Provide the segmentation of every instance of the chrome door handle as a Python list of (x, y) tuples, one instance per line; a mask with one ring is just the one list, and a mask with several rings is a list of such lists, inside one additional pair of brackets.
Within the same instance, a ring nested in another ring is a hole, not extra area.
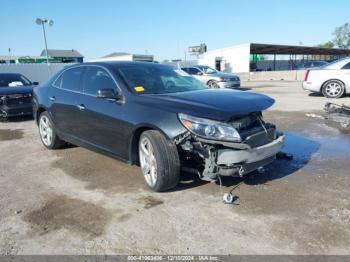
[(83, 110), (85, 110), (85, 106), (81, 104), (82, 105), (77, 105), (78, 109), (82, 111)]
[(48, 98), (50, 99), (49, 100), (53, 102), (57, 99), (53, 96)]

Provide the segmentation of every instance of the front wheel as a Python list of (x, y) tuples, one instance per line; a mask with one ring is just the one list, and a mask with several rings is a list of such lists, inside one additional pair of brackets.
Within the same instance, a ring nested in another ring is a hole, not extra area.
[(161, 192), (173, 188), (178, 184), (180, 175), (180, 163), (177, 149), (175, 144), (165, 138), (159, 131), (153, 130), (142, 132), (139, 143), (139, 160), (141, 169), (146, 183), (152, 191)]
[(344, 85), (341, 81), (337, 80), (331, 80), (329, 81), (328, 81), (323, 85), (322, 92), (325, 97), (330, 98), (338, 98), (342, 97), (345, 91), (345, 89)]
[(45, 147), (49, 149), (56, 149), (61, 147), (66, 143), (60, 139), (57, 135), (54, 128), (52, 121), (48, 112), (46, 111), (39, 116), (39, 132), (41, 140)]
[(220, 88), (220, 87), (216, 81), (214, 80), (209, 80), (207, 84), (209, 88)]

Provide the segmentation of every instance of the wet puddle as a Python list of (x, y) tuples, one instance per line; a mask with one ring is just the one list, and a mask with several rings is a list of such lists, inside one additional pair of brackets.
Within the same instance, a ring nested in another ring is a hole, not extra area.
[(25, 216), (24, 220), (34, 226), (40, 234), (44, 234), (56, 230), (63, 228), (76, 232), (86, 234), (92, 237), (100, 236), (105, 232), (105, 228), (111, 218), (111, 214), (104, 208), (94, 204), (77, 199), (69, 198), (65, 196), (57, 196), (44, 204), (44, 206), (39, 209), (32, 212)]
[(24, 134), (24, 133), (22, 129), (0, 129), (0, 141), (6, 141), (22, 139)]
[(276, 123), (277, 127), (286, 133), (286, 143), (283, 150), (294, 155), (296, 159), (307, 161), (311, 159), (326, 160), (331, 160), (337, 158), (342, 158), (350, 156), (350, 135), (342, 132), (342, 131), (334, 127), (327, 125), (323, 119), (311, 118), (305, 116), (305, 113), (297, 112), (290, 113), (284, 112), (272, 112), (274, 113), (269, 112), (267, 117), (272, 122)]

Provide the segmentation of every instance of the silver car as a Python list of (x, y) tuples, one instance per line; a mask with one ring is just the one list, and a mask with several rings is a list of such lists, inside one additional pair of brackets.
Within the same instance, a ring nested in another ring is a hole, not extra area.
[(206, 84), (211, 88), (233, 88), (240, 87), (240, 78), (234, 74), (221, 72), (208, 66), (200, 65), (195, 65), (197, 66), (186, 67), (180, 68), (200, 81)]

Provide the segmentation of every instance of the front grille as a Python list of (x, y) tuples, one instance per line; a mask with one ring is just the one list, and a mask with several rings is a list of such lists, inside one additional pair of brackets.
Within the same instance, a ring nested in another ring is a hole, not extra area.
[(9, 106), (20, 105), (28, 104), (32, 103), (32, 99), (31, 94), (11, 94), (6, 96), (6, 100), (5, 100), (7, 105)]

